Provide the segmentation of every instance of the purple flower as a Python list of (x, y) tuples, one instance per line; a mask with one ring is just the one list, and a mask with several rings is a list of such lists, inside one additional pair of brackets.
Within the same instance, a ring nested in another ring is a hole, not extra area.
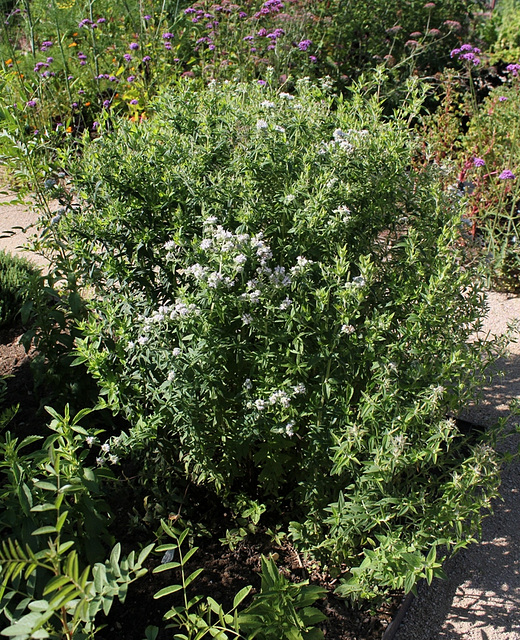
[(243, 11), (242, 11), (238, 14), (240, 19), (241, 17), (242, 19), (247, 17), (247, 13)]
[(257, 49), (256, 47), (252, 47), (251, 49), (250, 47), (250, 52), (253, 53), (254, 53), (258, 50)]
[(166, 41), (164, 45), (165, 49), (170, 50), (172, 49), (172, 45), (168, 42), (167, 43)]
[(147, 21), (151, 20), (151, 16), (150, 15), (146, 15), (142, 17), (144, 18), (143, 19)]
[(307, 39), (305, 40), (303, 40), (298, 43), (298, 47), (300, 50), (301, 51), (307, 51), (308, 48), (312, 45), (312, 41)]
[(254, 40), (254, 36), (253, 35), (250, 35), (243, 37), (243, 40), (246, 41), (250, 41)]
[(498, 100), (501, 102), (504, 102), (508, 100), (509, 99), (505, 96), (499, 96)]
[(78, 103), (76, 102), (74, 102), (71, 104), (72, 108), (76, 108), (78, 107)]
[(82, 20), (81, 20), (77, 27), (80, 29), (84, 27), (92, 25), (93, 23), (90, 19), (86, 18)]
[(500, 180), (503, 180), (514, 179), (515, 177), (511, 170), (507, 169), (503, 171), (502, 172), (499, 176), (498, 176)]
[(123, 54), (125, 55), (123, 56), (126, 61), (129, 62), (133, 59), (132, 58), (131, 54), (125, 53), (127, 54)]
[(137, 105), (138, 103), (138, 99), (132, 99), (130, 102), (131, 105)]
[(145, 63), (151, 61), (151, 57), (147, 55), (143, 57), (142, 61)]
[(473, 158), (473, 163), (475, 167), (480, 167), (485, 165), (485, 161), (482, 158), (476, 157)]
[(191, 14), (196, 12), (196, 11), (193, 7), (189, 7), (183, 11), (185, 12), (183, 13), (187, 14)]
[(473, 46), (471, 44), (467, 43), (462, 45), (461, 44), (460, 50), (463, 51), (471, 51), (473, 50)]
[(162, 38), (166, 40), (168, 40), (174, 38), (174, 34), (169, 32), (165, 32), (167, 33), (162, 34)]
[(97, 24), (102, 24), (106, 22), (106, 19), (102, 17), (97, 20)]
[(264, 80), (259, 79), (257, 82), (260, 86), (264, 86), (268, 83)]
[(41, 46), (41, 50), (44, 51), (49, 48), (53, 46), (53, 42), (51, 41), (44, 41)]
[(116, 77), (112, 75), (113, 76), (109, 76), (109, 78), (108, 78), (110, 82), (117, 82), (117, 78)]
[(276, 47), (276, 45), (272, 43), (267, 46), (267, 50), (274, 50)]
[(73, 75), (69, 75), (68, 77), (67, 75), (67, 80), (69, 80), (69, 81), (74, 79), (74, 76)]
[(135, 76), (133, 75), (131, 75), (127, 77), (127, 82), (131, 83), (135, 81)]
[(309, 61), (314, 64), (315, 63), (317, 63), (317, 57), (313, 55), (310, 55), (309, 57)]
[(135, 50), (139, 49), (139, 44), (137, 42), (133, 42), (129, 44), (129, 49), (131, 50)]
[(519, 71), (520, 71), (520, 64), (509, 64), (508, 66), (507, 64), (506, 70), (507, 72), (511, 72), (513, 76), (517, 76)]
[(51, 63), (55, 60), (54, 59), (53, 57), (48, 57), (46, 61), (50, 64)]
[(26, 104), (27, 107), (35, 107), (37, 103), (36, 100), (29, 100)]
[(258, 31), (257, 36), (261, 37), (265, 37), (267, 34), (267, 30), (264, 28), (262, 28)]
[(215, 50), (215, 45), (213, 44), (209, 44), (208, 47), (209, 50), (211, 51)]
[(279, 28), (276, 28), (272, 33), (268, 33), (267, 36), (268, 38), (272, 39), (276, 39), (281, 36), (284, 35), (285, 35), (285, 31), (283, 29)]
[(109, 108), (110, 104), (110, 100), (105, 100), (103, 103), (103, 107), (107, 109)]
[(99, 126), (99, 122), (95, 121), (94, 121), (92, 125), (92, 130), (96, 130)]
[(85, 90), (81, 89), (78, 90), (78, 95), (83, 95), (85, 94)]

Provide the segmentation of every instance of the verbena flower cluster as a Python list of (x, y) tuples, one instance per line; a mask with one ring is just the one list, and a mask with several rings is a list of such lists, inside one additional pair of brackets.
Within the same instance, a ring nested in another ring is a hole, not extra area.
[(478, 56), (481, 54), (481, 49), (470, 44), (466, 43), (457, 48), (453, 49), (450, 53), (450, 58), (456, 58), (460, 60), (465, 61), (472, 64), (476, 66), (480, 64), (481, 60)]

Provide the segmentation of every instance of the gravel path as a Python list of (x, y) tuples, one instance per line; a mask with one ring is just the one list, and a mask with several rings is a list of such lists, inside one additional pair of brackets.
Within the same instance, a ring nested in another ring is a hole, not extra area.
[[(502, 501), (496, 501), (493, 514), (484, 521), (482, 540), (454, 557), (444, 568), (449, 578), (445, 581), (435, 580), (430, 587), (422, 585), (395, 636), (395, 640), (520, 640), (520, 461), (517, 460), (504, 470), (501, 491)], [(504, 377), (496, 377), (492, 384), (484, 390), (484, 400), (480, 405), (468, 409), (463, 417), (479, 425), (492, 424), (500, 417), (507, 415), (509, 402), (514, 398), (520, 398), (520, 343), (511, 344), (509, 356), (499, 363)], [(488, 297), (490, 309), (484, 329), (498, 335), (505, 331), (509, 320), (520, 318), (520, 298), (491, 292)], [(520, 446), (520, 438), (515, 436), (509, 444), (510, 451)]]
[[(39, 266), (45, 266), (48, 262), (41, 256), (27, 251), (24, 247), (34, 233), (34, 229), (30, 226), (37, 220), (37, 213), (29, 207), (24, 205), (13, 205), (8, 203), (14, 199), (14, 194), (6, 194), (0, 194), (0, 250), (5, 250), (28, 258)], [(2, 183), (2, 175), (0, 171), (0, 191), (7, 191), (6, 187)]]

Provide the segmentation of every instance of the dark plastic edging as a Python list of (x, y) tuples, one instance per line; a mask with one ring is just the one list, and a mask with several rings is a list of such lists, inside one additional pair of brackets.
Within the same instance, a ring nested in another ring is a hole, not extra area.
[(385, 631), (382, 637), (382, 640), (393, 640), (398, 629), (400, 625), (414, 598), (414, 595), (411, 591), (404, 599), (397, 613), (392, 621)]

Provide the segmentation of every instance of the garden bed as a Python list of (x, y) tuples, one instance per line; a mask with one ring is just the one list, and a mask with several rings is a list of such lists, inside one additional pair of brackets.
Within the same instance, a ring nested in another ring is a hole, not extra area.
[[(222, 603), (225, 609), (230, 608), (235, 594), (246, 585), (253, 585), (252, 593), (259, 592), (261, 555), (274, 557), (282, 573), (290, 580), (296, 582), (306, 579), (327, 589), (330, 594), (316, 606), (328, 617), (323, 626), (325, 637), (334, 640), (380, 640), (393, 619), (401, 610), (403, 593), (398, 591), (378, 607), (367, 604), (355, 608), (333, 594), (336, 581), (320, 572), (316, 564), (308, 564), (289, 543), (275, 544), (263, 529), (230, 548), (218, 540), (218, 535), (196, 539), (199, 550), (188, 567), (187, 571), (204, 568), (197, 582), (196, 593), (206, 596), (210, 596)], [(30, 363), (37, 353), (33, 348), (27, 354), (20, 342), (24, 329), (18, 325), (0, 332), (0, 376), (7, 376), (9, 406), (19, 404), (19, 410), (8, 427), (12, 434), (20, 439), (30, 435), (48, 435), (47, 425), (49, 417), (41, 406), (41, 399), (35, 391)], [(160, 626), (162, 617), (172, 602), (153, 599), (154, 594), (172, 581), (171, 572), (152, 574), (153, 569), (159, 565), (162, 557), (155, 555), (146, 561), (147, 574), (132, 586), (124, 603), (116, 601), (109, 615), (100, 617), (98, 624), (107, 626), (97, 634), (97, 640), (110, 640), (116, 635), (127, 640), (143, 640), (147, 625)], [(111, 531), (121, 543), (124, 551), (134, 549), (137, 541), (145, 545), (154, 534), (149, 528), (131, 529), (127, 526), (129, 514), (142, 510), (142, 505), (135, 502), (131, 488), (122, 482), (113, 506), (114, 514)], [(235, 525), (229, 513), (220, 511), (220, 536)], [(171, 638), (171, 633), (162, 629), (156, 640)], [(132, 469), (124, 469), (121, 478), (131, 473)]]

